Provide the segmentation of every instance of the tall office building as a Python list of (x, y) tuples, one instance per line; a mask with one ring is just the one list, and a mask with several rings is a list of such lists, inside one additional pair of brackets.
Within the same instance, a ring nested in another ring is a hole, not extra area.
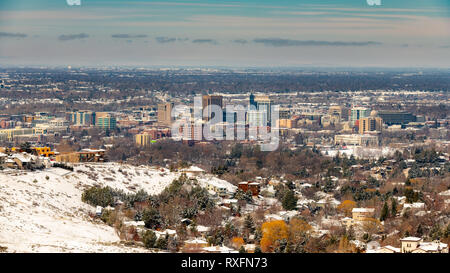
[(163, 104), (158, 104), (158, 114), (157, 112), (158, 124), (160, 126), (171, 126), (173, 121), (171, 114), (174, 104), (172, 103), (161, 103)]
[(378, 117), (378, 113), (376, 111), (372, 111), (369, 117), (359, 119), (359, 132), (360, 134), (364, 134), (366, 132), (381, 132), (382, 130), (382, 126), (383, 122), (382, 118)]
[(70, 120), (72, 124), (80, 126), (84, 126), (95, 125), (95, 112), (89, 111), (78, 111), (70, 113)]
[(370, 109), (363, 107), (355, 107), (351, 109), (351, 113), (350, 120), (351, 126), (354, 126), (357, 120), (367, 117), (370, 115)]
[(257, 103), (255, 101), (255, 96), (251, 93), (249, 97), (249, 105), (250, 109), (253, 108), (255, 108), (252, 110), (256, 110), (257, 108)]
[(264, 112), (266, 117), (265, 119), (270, 125), (271, 121), (271, 101), (269, 97), (270, 96), (259, 96), (255, 97), (255, 102), (257, 106), (257, 110), (260, 111)]
[[(204, 109), (208, 106), (211, 105), (216, 105), (223, 109), (223, 97), (219, 95), (204, 95), (202, 98), (202, 109)], [(207, 117), (205, 120), (208, 121), (213, 118), (214, 118), (212, 115), (212, 109), (209, 109)], [(221, 120), (223, 120), (223, 116), (222, 115)]]
[(102, 128), (100, 129), (109, 130), (114, 130), (116, 127), (116, 118), (109, 113), (105, 112), (97, 112), (96, 115), (96, 119), (95, 126)]
[(251, 110), (247, 112), (248, 125), (249, 124), (250, 126), (259, 127), (265, 126), (267, 125), (266, 112), (264, 111), (255, 110)]

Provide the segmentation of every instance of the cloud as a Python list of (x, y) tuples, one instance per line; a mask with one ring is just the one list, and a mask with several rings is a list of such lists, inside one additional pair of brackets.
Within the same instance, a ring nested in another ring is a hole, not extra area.
[(145, 38), (148, 36), (142, 34), (138, 35), (122, 34), (114, 34), (110, 36), (113, 38), (121, 38), (125, 39), (140, 38)]
[(232, 42), (240, 44), (246, 44), (249, 42), (247, 40), (243, 39), (235, 39), (237, 40), (233, 40)]
[(156, 37), (155, 40), (159, 43), (169, 43), (177, 41), (177, 39), (176, 38), (164, 37)]
[(296, 40), (276, 38), (259, 38), (253, 40), (254, 43), (258, 43), (262, 44), (266, 46), (280, 47), (291, 46), (365, 46), (380, 45), (383, 43), (379, 42), (369, 41), (358, 42), (330, 41), (305, 40)]
[(0, 32), (0, 38), (24, 38), (28, 36), (27, 34), (19, 33), (12, 33), (4, 32)]
[(212, 39), (195, 39), (191, 41), (194, 43), (207, 44), (207, 43), (211, 44), (215, 44), (213, 45), (217, 44), (217, 41)]
[(57, 38), (61, 41), (64, 41), (80, 39), (88, 38), (89, 36), (89, 35), (85, 33), (82, 33), (78, 34), (73, 34), (65, 35), (61, 35)]

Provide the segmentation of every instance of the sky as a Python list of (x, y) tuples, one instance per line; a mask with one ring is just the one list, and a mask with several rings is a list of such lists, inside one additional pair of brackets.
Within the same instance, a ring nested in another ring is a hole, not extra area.
[[(216, 66), (249, 67), (422, 67), (450, 68), (450, 0), (235, 0), (231, 1), (211, 0), (176, 0), (172, 1), (116, 0), (0, 0), (0, 66), (12, 65), (113, 66)], [(81, 5), (69, 5), (78, 1)], [(379, 1), (381, 5), (369, 5)]]

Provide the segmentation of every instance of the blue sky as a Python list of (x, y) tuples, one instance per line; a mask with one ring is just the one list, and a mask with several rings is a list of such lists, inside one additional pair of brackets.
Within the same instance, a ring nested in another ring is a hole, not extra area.
[(366, 0), (276, 0), (193, 1), (95, 0), (81, 0), (81, 6), (69, 6), (65, 0), (0, 0), (0, 64), (67, 65), (111, 65), (166, 66), (188, 65), (197, 66), (324, 66), (450, 67), (450, 0), (381, 0), (381, 6), (369, 6)]

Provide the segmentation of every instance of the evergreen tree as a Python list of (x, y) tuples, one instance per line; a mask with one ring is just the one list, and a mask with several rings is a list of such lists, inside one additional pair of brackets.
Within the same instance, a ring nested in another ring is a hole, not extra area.
[(245, 229), (249, 231), (249, 233), (253, 233), (255, 230), (254, 222), (253, 221), (252, 217), (248, 214), (247, 214), (244, 221), (244, 225)]
[(381, 212), (380, 221), (383, 221), (389, 217), (389, 209), (387, 203), (388, 202), (385, 202)]
[(147, 228), (148, 228), (152, 229), (160, 227), (161, 223), (161, 216), (158, 210), (154, 208), (145, 209), (142, 215), (142, 221), (144, 221), (146, 229)]
[(397, 202), (395, 198), (392, 198), (391, 205), (391, 215), (395, 217), (397, 214)]
[(421, 224), (419, 223), (418, 227), (417, 228), (416, 234), (418, 237), (422, 237), (423, 235), (423, 229)]
[(448, 227), (444, 230), (444, 234), (443, 234), (445, 238), (446, 238), (450, 237), (450, 223), (446, 226)]
[(298, 199), (295, 195), (293, 191), (289, 190), (287, 190), (282, 200), (282, 205), (285, 210), (293, 210), (296, 208)]
[(246, 251), (244, 247), (245, 246), (241, 246), (239, 250), (239, 253), (246, 253)]

